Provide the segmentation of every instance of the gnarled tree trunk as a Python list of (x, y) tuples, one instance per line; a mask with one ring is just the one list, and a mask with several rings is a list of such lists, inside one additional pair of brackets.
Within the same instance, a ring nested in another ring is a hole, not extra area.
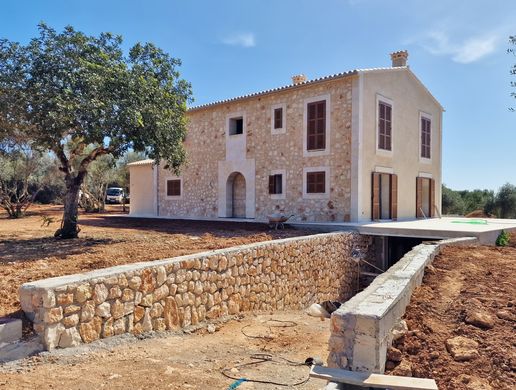
[(61, 227), (55, 234), (55, 236), (64, 239), (77, 238), (80, 230), (78, 226), (78, 209), (79, 195), (81, 183), (79, 183), (77, 177), (65, 177), (66, 185), (66, 193), (64, 199), (64, 209)]

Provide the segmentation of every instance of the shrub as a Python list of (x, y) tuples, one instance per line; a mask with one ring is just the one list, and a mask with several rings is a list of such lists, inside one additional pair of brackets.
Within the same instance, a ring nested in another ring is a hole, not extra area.
[(506, 246), (509, 244), (510, 238), (509, 234), (503, 230), (502, 230), (498, 237), (496, 241), (496, 246)]

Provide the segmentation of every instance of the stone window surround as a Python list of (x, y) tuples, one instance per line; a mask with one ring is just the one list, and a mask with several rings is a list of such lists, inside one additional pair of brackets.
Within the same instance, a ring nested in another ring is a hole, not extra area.
[(279, 169), (277, 170), (272, 170), (269, 172), (269, 176), (272, 175), (282, 175), (282, 193), (280, 194), (269, 194), (270, 198), (278, 200), (282, 199), (286, 199), (286, 170), (284, 169)]
[[(375, 131), (375, 146), (376, 154), (381, 156), (388, 157), (393, 157), (394, 153), (394, 116), (395, 108), (393, 100), (386, 97), (378, 93), (376, 95), (376, 105), (375, 112), (376, 110)], [(379, 143), (379, 103), (385, 103), (391, 106), (391, 150), (379, 149), (378, 145)]]
[[(271, 106), (271, 132), (273, 135), (278, 134), (285, 134), (286, 132), (286, 112), (287, 104), (285, 103), (279, 103)], [(283, 109), (282, 110), (282, 128), (275, 129), (274, 126), (274, 110), (279, 108)]]
[[(331, 137), (331, 98), (330, 94), (325, 94), (304, 99), (303, 104), (303, 157), (307, 157), (329, 155), (330, 151)], [(307, 149), (307, 136), (308, 104), (315, 102), (322, 101), (326, 101), (326, 148), (322, 150), (316, 150), (312, 151)], [(303, 190), (305, 193), (305, 188)]]
[[(165, 198), (168, 200), (182, 200), (183, 198), (184, 190), (183, 185), (184, 181), (182, 175), (178, 176), (174, 175), (169, 175), (165, 176)], [(180, 195), (178, 196), (171, 196), (167, 194), (167, 184), (169, 180), (180, 180)]]
[[(237, 138), (245, 137), (246, 135), (246, 114), (243, 110), (239, 112), (234, 112), (227, 115), (226, 116), (226, 127), (225, 131), (226, 135), (226, 138), (236, 139)], [(231, 119), (235, 119), (236, 118), (242, 118), (243, 122), (243, 130), (241, 134), (235, 134), (231, 135), (230, 132), (230, 127)]]
[[(317, 167), (303, 167), (303, 187), (302, 194), (303, 199), (328, 199), (330, 196), (330, 166), (321, 166)], [(307, 193), (307, 172), (325, 172), (325, 193)]]
[[(418, 140), (419, 150), (418, 154), (420, 163), (431, 164), (432, 162), (432, 157), (433, 153), (432, 146), (433, 133), (432, 135), (433, 122), (432, 115), (423, 111), (419, 111), (419, 119), (418, 117), (419, 123), (419, 138)], [(422, 129), (422, 118), (427, 118), (430, 122), (430, 158), (421, 157), (422, 147), (421, 143)]]

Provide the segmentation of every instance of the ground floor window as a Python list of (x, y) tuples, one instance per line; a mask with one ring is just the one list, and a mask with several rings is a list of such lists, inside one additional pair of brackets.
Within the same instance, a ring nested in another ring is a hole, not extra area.
[(435, 201), (435, 182), (432, 178), (424, 177), (416, 177), (416, 218), (430, 218), (434, 216), (435, 208), (436, 208)]
[(372, 177), (372, 220), (380, 220), (397, 219), (397, 175), (390, 173), (373, 172)]
[(167, 180), (167, 196), (181, 196), (181, 180), (179, 179), (169, 179), (171, 180)]
[(306, 172), (306, 194), (324, 194), (326, 191), (326, 171), (316, 171), (314, 172)]
[(269, 194), (282, 194), (283, 192), (282, 183), (283, 179), (282, 174), (274, 174), (269, 176)]

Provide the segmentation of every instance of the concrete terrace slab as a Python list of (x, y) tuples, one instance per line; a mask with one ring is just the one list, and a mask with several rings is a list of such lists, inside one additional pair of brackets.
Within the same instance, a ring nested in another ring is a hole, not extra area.
[(482, 244), (493, 244), (502, 230), (509, 231), (516, 231), (516, 220), (512, 219), (477, 219), (458, 217), (444, 217), (440, 218), (407, 221), (387, 222), (369, 223), (358, 226), (359, 233), (370, 235), (409, 237), (429, 238), (440, 239), (464, 237), (477, 237)]

